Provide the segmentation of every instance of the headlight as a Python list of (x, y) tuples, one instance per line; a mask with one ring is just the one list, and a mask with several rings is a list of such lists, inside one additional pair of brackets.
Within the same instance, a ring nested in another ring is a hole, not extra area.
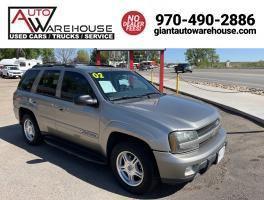
[(181, 153), (193, 150), (199, 148), (199, 144), (198, 135), (196, 131), (176, 131), (178, 132), (173, 132), (169, 134), (169, 142), (172, 154), (173, 153)]

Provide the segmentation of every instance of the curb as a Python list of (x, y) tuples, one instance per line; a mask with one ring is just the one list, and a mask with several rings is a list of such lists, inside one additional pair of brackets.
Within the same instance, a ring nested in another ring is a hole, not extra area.
[[(195, 95), (190, 94), (185, 92), (179, 91), (180, 94), (194, 98), (214, 105), (230, 112), (234, 113), (247, 119), (254, 122), (262, 127), (264, 127), (264, 119), (259, 118), (255, 116), (251, 115), (250, 114), (239, 110), (229, 106), (213, 101), (209, 100), (205, 98), (199, 97)], [(172, 91), (176, 92), (176, 90), (167, 86), (164, 86), (164, 88)], [(159, 85), (158, 83), (154, 83), (155, 85)]]

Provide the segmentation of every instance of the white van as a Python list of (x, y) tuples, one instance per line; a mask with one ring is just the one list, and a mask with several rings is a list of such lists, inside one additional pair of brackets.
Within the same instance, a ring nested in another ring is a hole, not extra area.
[(32, 59), (28, 60), (25, 58), (18, 58), (17, 60), (16, 58), (15, 64), (17, 64), (18, 65), (20, 70), (24, 73), (26, 70), (30, 69), (34, 66), (38, 64), (43, 64), (41, 60)]

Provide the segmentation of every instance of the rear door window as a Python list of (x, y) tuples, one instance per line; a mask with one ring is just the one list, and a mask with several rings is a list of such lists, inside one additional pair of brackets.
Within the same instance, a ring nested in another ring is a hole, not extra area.
[(56, 94), (56, 90), (60, 74), (60, 70), (45, 70), (43, 74), (37, 87), (37, 93), (49, 96), (55, 96)]
[(41, 70), (28, 70), (22, 77), (21, 81), (19, 82), (18, 89), (26, 91), (30, 91), (34, 82), (40, 71)]

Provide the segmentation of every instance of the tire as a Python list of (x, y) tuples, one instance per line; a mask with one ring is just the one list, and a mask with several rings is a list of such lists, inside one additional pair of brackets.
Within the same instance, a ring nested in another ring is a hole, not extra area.
[[(159, 182), (159, 178), (157, 169), (156, 164), (150, 151), (143, 145), (138, 144), (134, 143), (119, 143), (113, 148), (110, 159), (111, 168), (117, 180), (122, 187), (129, 192), (137, 195), (149, 192), (155, 188)], [(131, 168), (131, 163), (126, 167), (122, 167), (127, 169), (122, 171), (118, 166), (121, 166), (118, 164), (124, 165), (124, 161), (122, 164), (122, 158), (126, 153), (127, 157), (127, 160), (131, 161), (136, 157), (139, 161)], [(127, 179), (128, 175), (127, 171), (132, 174), (136, 169), (137, 173), (142, 175), (142, 178), (134, 174), (133, 177), (134, 182), (129, 184)]]
[[(22, 118), (22, 129), (23, 135), (24, 137), (26, 142), (31, 145), (37, 145), (41, 143), (42, 141), (42, 137), (41, 133), (39, 129), (39, 127), (35, 119), (32, 115), (28, 114), (24, 114)], [(28, 129), (26, 128), (28, 125)]]

